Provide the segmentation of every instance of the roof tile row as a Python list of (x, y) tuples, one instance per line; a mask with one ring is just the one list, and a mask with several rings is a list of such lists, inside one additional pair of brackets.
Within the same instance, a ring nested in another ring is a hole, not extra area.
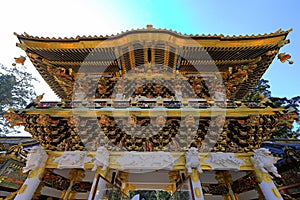
[(290, 29), (286, 31), (279, 29), (277, 31), (267, 34), (269, 33), (254, 35), (256, 34), (248, 35), (231, 35), (233, 36), (228, 35), (224, 36), (223, 34), (218, 35), (216, 34), (213, 35), (209, 34), (208, 35), (202, 34), (201, 35), (197, 34), (194, 35), (192, 34), (189, 35), (180, 33), (181, 32), (173, 31), (171, 28), (170, 30), (158, 28), (158, 29), (153, 28), (149, 29), (144, 28), (142, 29), (137, 29), (127, 30), (124, 32), (119, 33), (115, 35), (104, 35), (106, 36), (101, 35), (97, 36), (98, 35), (90, 36), (92, 35), (87, 36), (83, 35), (83, 36), (69, 37), (63, 37), (65, 38), (60, 37), (56, 38), (56, 37), (49, 38), (51, 37), (42, 37), (34, 36), (30, 35), (25, 32), (22, 34), (13, 33), (19, 38), (25, 39), (44, 40), (49, 40), (49, 41), (53, 40), (58, 41), (56, 40), (63, 41), (83, 40), (88, 39), (105, 39), (117, 37), (128, 34), (132, 34), (142, 32), (150, 32), (148, 31), (163, 33), (168, 33), (175, 34), (182, 37), (204, 38), (225, 39), (242, 39), (240, 38), (252, 39), (268, 37), (273, 36), (283, 35), (287, 34), (293, 30), (291, 29)]

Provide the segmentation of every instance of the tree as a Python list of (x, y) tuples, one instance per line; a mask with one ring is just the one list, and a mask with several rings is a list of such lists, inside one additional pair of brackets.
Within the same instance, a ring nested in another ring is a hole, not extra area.
[(259, 101), (263, 99), (264, 98), (270, 98), (271, 96), (271, 91), (269, 90), (270, 88), (269, 81), (267, 80), (261, 79), (254, 88), (250, 92), (245, 99), (247, 101)]
[(271, 97), (270, 99), (273, 103), (275, 108), (276, 107), (285, 107), (287, 111), (288, 110), (297, 112), (298, 117), (298, 121), (296, 124), (296, 122), (293, 124), (297, 126), (293, 127), (280, 126), (277, 131), (273, 133), (273, 137), (278, 138), (284, 138), (291, 139), (295, 139), (300, 137), (300, 128), (299, 124), (300, 114), (299, 110), (300, 102), (300, 96), (297, 96), (289, 99), (287, 98)]
[(25, 107), (32, 99), (35, 95), (35, 93), (33, 85), (33, 81), (36, 81), (32, 74), (29, 73), (24, 65), (14, 65), (10, 68), (6, 67), (0, 63), (0, 86), (1, 84), (0, 91), (0, 134), (16, 133), (20, 132), (13, 128), (9, 128), (9, 124), (3, 117), (6, 110), (10, 108), (16, 109), (20, 109)]
[(171, 197), (171, 193), (166, 191), (154, 190), (138, 190), (134, 191), (129, 191), (130, 198), (137, 194), (140, 194), (141, 199), (152, 200), (169, 200)]
[[(256, 86), (248, 95), (245, 99), (247, 101), (254, 101), (259, 102), (263, 101), (264, 102), (266, 106), (271, 106), (275, 108), (281, 107), (285, 107), (288, 113), (290, 111), (294, 111), (297, 113), (298, 117), (300, 120), (300, 114), (299, 110), (300, 102), (300, 96), (297, 96), (289, 99), (285, 97), (272, 97), (270, 89), (269, 81), (267, 80), (261, 79)], [(276, 138), (285, 138), (292, 139), (299, 138), (300, 136), (300, 126), (298, 125), (298, 127), (297, 126), (293, 128), (293, 127), (280, 126), (277, 131), (273, 133), (273, 137)], [(299, 124), (299, 119), (297, 123)]]

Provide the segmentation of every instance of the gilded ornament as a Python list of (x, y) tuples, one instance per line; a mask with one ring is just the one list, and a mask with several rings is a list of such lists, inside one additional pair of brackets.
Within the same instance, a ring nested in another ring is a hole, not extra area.
[(281, 196), (277, 189), (276, 188), (272, 188), (272, 191), (276, 198), (280, 198)]
[(267, 173), (262, 173), (263, 180), (267, 182), (272, 182), (272, 180), (269, 174)]
[(257, 181), (259, 184), (262, 183), (263, 179), (263, 172), (260, 170), (255, 170), (255, 173)]
[(37, 168), (33, 170), (31, 170), (28, 176), (28, 178), (33, 178), (39, 176), (38, 178), (41, 179), (42, 178), (41, 175), (44, 170), (44, 168), (40, 167), (38, 168)]
[(24, 194), (28, 186), (27, 184), (24, 184), (20, 189), (18, 193), (18, 194), (22, 195), (20, 194)]
[(193, 182), (197, 182), (199, 179), (198, 173), (197, 169), (193, 168), (195, 169), (192, 169), (192, 172), (191, 177)]
[(201, 197), (201, 194), (200, 189), (201, 188), (197, 187), (194, 189), (196, 197), (199, 198)]
[(72, 169), (69, 174), (69, 179), (72, 181), (76, 183), (81, 181), (84, 177), (85, 176), (85, 172), (84, 170), (76, 169)]

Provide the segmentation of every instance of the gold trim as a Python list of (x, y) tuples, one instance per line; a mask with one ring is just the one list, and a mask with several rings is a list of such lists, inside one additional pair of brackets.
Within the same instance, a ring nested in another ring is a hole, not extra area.
[(127, 183), (126, 182), (124, 189), (122, 189), (122, 192), (126, 194), (128, 194), (128, 191), (131, 190), (136, 190), (136, 188), (133, 184)]
[[(253, 153), (234, 153), (235, 157), (244, 160), (245, 163), (240, 166), (240, 170), (256, 170), (251, 162), (250, 157), (253, 156)], [(173, 168), (173, 170), (186, 170), (184, 152), (172, 152), (171, 155), (175, 157), (178, 157), (178, 160), (174, 163)], [(49, 157), (47, 161), (45, 169), (46, 168), (58, 168), (58, 164), (53, 160), (57, 157), (60, 157), (63, 153), (64, 152), (53, 151), (49, 151), (48, 149), (47, 153)], [(124, 152), (110, 152), (110, 159), (109, 168), (112, 169), (120, 169), (121, 167), (119, 162), (116, 160), (122, 156)], [(212, 166), (209, 164), (203, 163), (205, 159), (209, 158), (210, 153), (199, 153), (199, 158), (201, 165), (202, 170), (211, 170)], [(88, 163), (85, 163), (84, 168), (87, 169), (92, 169), (94, 165), (94, 161), (92, 161)], [(87, 156), (94, 158), (96, 153), (97, 152), (87, 152)], [(101, 166), (100, 168), (99, 166), (98, 170), (102, 170)], [(147, 152), (142, 152), (145, 153)]]
[(260, 185), (263, 181), (270, 183), (273, 182), (273, 181), (269, 174), (265, 172), (261, 172), (263, 171), (259, 169), (255, 169), (255, 176), (257, 180), (257, 181)]
[(68, 199), (75, 199), (75, 198), (77, 194), (77, 192), (75, 191), (71, 191), (69, 194)]
[(60, 199), (64, 199), (63, 198), (65, 195), (67, 190), (63, 190), (62, 192), (61, 190)]
[(19, 196), (20, 195), (24, 194), (26, 190), (28, 187), (27, 183), (26, 185), (25, 183), (20, 189), (18, 192)]
[[(149, 113), (149, 109), (131, 110), (126, 109), (108, 110), (102, 109), (104, 110), (90, 110), (62, 109), (58, 110), (48, 109), (36, 109), (32, 110), (20, 110), (27, 114), (31, 114), (38, 115), (38, 114), (49, 115), (53, 117), (69, 117), (74, 115), (79, 115), (84, 117), (99, 116), (103, 115), (114, 116), (128, 116), (128, 112), (136, 115), (142, 117), (151, 115), (156, 116), (158, 112), (162, 112), (159, 110), (152, 110)], [(257, 115), (257, 113), (264, 115), (273, 115), (277, 112), (283, 111), (285, 108), (270, 108), (268, 107), (263, 109), (259, 108), (242, 108), (230, 109), (226, 108), (204, 109), (191, 109), (189, 113), (194, 116), (209, 117), (221, 115), (225, 114), (227, 118), (228, 117), (246, 117), (250, 115)], [(176, 109), (172, 110), (165, 110), (167, 116), (171, 116), (178, 117), (182, 116), (183, 112), (181, 109)], [(189, 111), (188, 110), (184, 110), (184, 113)]]
[(273, 193), (276, 198), (280, 198), (281, 196), (278, 190), (278, 189), (273, 187), (272, 190)]
[(173, 193), (174, 191), (175, 193), (176, 189), (175, 183), (171, 183), (164, 188), (165, 191), (169, 191)]
[(40, 180), (42, 177), (41, 173), (42, 175), (42, 173), (45, 169), (41, 167), (40, 167), (38, 168), (37, 168), (33, 170), (31, 170), (27, 178), (32, 179), (30, 178), (38, 177)]
[(193, 182), (198, 182), (199, 180), (199, 176), (198, 172), (196, 168), (193, 168), (192, 171), (191, 178)]
[(263, 180), (270, 183), (273, 182), (273, 181), (269, 174), (268, 173), (264, 173), (262, 174), (263, 176)]
[(197, 198), (200, 198), (201, 196), (201, 192), (199, 187), (196, 187), (195, 189), (194, 187), (194, 191)]

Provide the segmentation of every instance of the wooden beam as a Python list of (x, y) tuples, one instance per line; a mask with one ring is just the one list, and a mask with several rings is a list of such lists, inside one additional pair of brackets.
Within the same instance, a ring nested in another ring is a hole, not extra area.
[(76, 116), (91, 117), (105, 115), (112, 116), (125, 117), (132, 114), (141, 117), (156, 116), (163, 112), (166, 116), (179, 117), (187, 115), (192, 115), (198, 117), (209, 118), (214, 116), (223, 115), (226, 117), (230, 117), (234, 118), (241, 117), (247, 117), (250, 115), (255, 115), (259, 114), (264, 115), (273, 115), (279, 112), (284, 110), (284, 108), (272, 108), (266, 107), (268, 108), (238, 108), (234, 109), (218, 108), (196, 109), (172, 109), (158, 110), (133, 108), (123, 109), (106, 108), (100, 109), (87, 109), (83, 108), (71, 109), (37, 109), (19, 110), (23, 113), (37, 115), (41, 114), (45, 115), (49, 115), (53, 117), (69, 117), (74, 115)]

